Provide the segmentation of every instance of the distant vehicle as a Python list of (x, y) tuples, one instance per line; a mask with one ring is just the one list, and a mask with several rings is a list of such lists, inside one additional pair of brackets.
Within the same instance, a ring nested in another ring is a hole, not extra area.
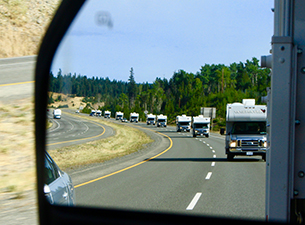
[(104, 114), (104, 118), (106, 118), (110, 119), (111, 113), (110, 111), (105, 111)]
[(122, 120), (121, 118), (121, 122), (126, 122), (127, 123), (128, 122), (127, 118), (123, 118)]
[(80, 113), (79, 110), (77, 110), (74, 112), (79, 114)]
[(266, 129), (267, 109), (266, 105), (255, 105), (255, 99), (243, 99), (242, 103), (227, 104), (226, 123), (226, 131), (227, 131), (225, 143), (225, 148), (228, 160), (233, 160), (235, 155), (245, 155), (249, 156), (256, 155), (261, 155), (263, 160), (266, 160), (266, 146), (267, 148)]
[(209, 133), (210, 127), (210, 118), (208, 117), (203, 117), (203, 115), (201, 115), (193, 117), (192, 127), (193, 131), (193, 137), (195, 137), (199, 135), (203, 136), (204, 135), (205, 137), (209, 137), (210, 131)]
[(124, 115), (124, 113), (119, 111), (117, 113), (116, 111), (115, 118), (117, 120), (119, 120), (123, 119)]
[(96, 115), (96, 111), (95, 110), (91, 110), (91, 114), (90, 112), (89, 116), (95, 116)]
[(139, 113), (133, 112), (134, 113), (130, 113), (130, 122), (134, 122), (138, 123), (139, 117)]
[(157, 127), (167, 127), (167, 116), (162, 114), (158, 115), (157, 116)]
[(44, 164), (45, 181), (44, 190), (45, 196), (50, 203), (53, 204), (67, 205), (71, 206), (75, 205), (75, 193), (73, 184), (70, 176), (66, 173), (61, 170), (47, 152), (45, 152), (45, 166)]
[(102, 114), (100, 110), (97, 110), (96, 112), (96, 116), (99, 117), (101, 117)]
[(150, 114), (149, 113), (146, 117), (146, 121), (147, 125), (151, 125), (151, 124), (155, 125), (156, 119), (156, 115)]
[(184, 114), (180, 116), (177, 116), (176, 119), (176, 124), (177, 132), (186, 131), (186, 132), (190, 132), (191, 126), (191, 116), (187, 116)]
[(56, 119), (60, 119), (61, 117), (61, 113), (62, 113), (60, 109), (54, 109), (53, 112), (53, 118)]

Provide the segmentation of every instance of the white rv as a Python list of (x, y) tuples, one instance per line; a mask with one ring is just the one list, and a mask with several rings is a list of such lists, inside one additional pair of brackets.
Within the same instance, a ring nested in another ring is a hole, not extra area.
[(124, 113), (119, 111), (120, 112), (116, 112), (115, 117), (116, 120), (122, 120), (124, 115)]
[(209, 137), (210, 132), (210, 118), (208, 117), (203, 117), (203, 115), (201, 115), (193, 117), (192, 127), (193, 131), (193, 137), (195, 137), (199, 135), (203, 136), (204, 135), (205, 137)]
[(53, 112), (53, 118), (56, 119), (60, 119), (61, 117), (61, 110), (59, 109), (54, 109)]
[(177, 132), (185, 131), (190, 132), (191, 126), (191, 116), (187, 116), (184, 114), (180, 116), (177, 116), (176, 118), (176, 122)]
[(97, 110), (96, 112), (96, 116), (99, 117), (101, 117), (102, 114), (100, 110)]
[(163, 127), (161, 126), (166, 127), (167, 125), (167, 116), (162, 114), (161, 114), (157, 116), (157, 127)]
[(146, 118), (146, 121), (147, 125), (153, 124), (154, 125), (155, 125), (156, 119), (156, 115), (150, 114), (148, 114)]
[(105, 111), (104, 114), (104, 118), (106, 118), (110, 119), (111, 113), (110, 111)]
[(266, 131), (267, 107), (264, 105), (255, 105), (255, 99), (243, 99), (242, 103), (227, 104), (226, 119), (226, 133), (225, 148), (228, 160), (233, 160), (235, 155), (245, 155), (249, 156), (256, 155), (261, 155), (263, 160), (267, 159), (266, 158), (266, 146), (267, 148)]
[(138, 123), (139, 117), (139, 113), (133, 112), (134, 113), (130, 113), (130, 122), (134, 122)]

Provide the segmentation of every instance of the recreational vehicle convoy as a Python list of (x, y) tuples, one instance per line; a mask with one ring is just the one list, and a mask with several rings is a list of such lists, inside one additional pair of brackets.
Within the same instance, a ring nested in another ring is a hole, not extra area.
[(156, 115), (150, 114), (148, 114), (147, 117), (146, 121), (147, 125), (151, 125), (149, 124), (155, 125), (156, 119)]
[(203, 136), (204, 135), (205, 137), (209, 137), (210, 123), (210, 118), (208, 117), (203, 117), (203, 115), (201, 115), (193, 117), (192, 127), (193, 129), (193, 137), (195, 137), (199, 135)]
[(227, 160), (233, 160), (235, 155), (244, 155), (248, 156), (257, 155), (261, 155), (263, 160), (267, 159), (266, 158), (266, 149), (267, 145), (266, 134), (266, 129), (267, 107), (264, 105), (255, 105), (255, 99), (243, 99), (242, 103), (227, 104), (226, 121), (226, 132), (225, 149), (227, 156)]
[(116, 112), (115, 117), (116, 120), (122, 120), (124, 115), (124, 113), (119, 111), (120, 112)]
[(106, 118), (110, 119), (111, 113), (110, 111), (105, 111), (104, 114), (104, 118)]
[(138, 123), (139, 117), (139, 113), (133, 112), (134, 113), (130, 113), (130, 122), (134, 122)]
[(162, 114), (161, 114), (157, 116), (157, 127), (166, 127), (167, 125), (167, 116)]
[(176, 118), (176, 122), (177, 132), (185, 131), (190, 132), (191, 126), (191, 116), (187, 116), (184, 114), (181, 116), (177, 116)]

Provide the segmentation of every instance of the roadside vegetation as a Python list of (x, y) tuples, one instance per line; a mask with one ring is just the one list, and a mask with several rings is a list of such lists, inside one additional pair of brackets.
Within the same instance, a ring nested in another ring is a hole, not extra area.
[[(106, 78), (90, 77), (74, 74), (62, 74), (60, 69), (57, 75), (50, 74), (50, 91), (77, 96), (83, 96), (85, 105), (84, 112), (89, 112), (93, 109), (108, 110), (114, 115), (116, 111), (120, 111), (124, 112), (124, 116), (128, 119), (131, 112), (138, 112), (141, 120), (145, 120), (145, 110), (154, 114), (163, 114), (167, 115), (169, 124), (174, 122), (177, 115), (186, 114), (190, 116), (196, 116), (200, 114), (200, 107), (216, 107), (217, 111), (217, 117), (213, 121), (213, 131), (225, 126), (225, 112), (227, 103), (240, 102), (245, 98), (255, 98), (257, 104), (261, 104), (261, 97), (267, 95), (266, 88), (270, 86), (270, 69), (266, 68), (260, 68), (258, 59), (254, 58), (245, 62), (233, 63), (228, 66), (222, 64), (214, 65), (205, 64), (195, 73), (190, 73), (183, 70), (176, 71), (169, 80), (165, 78), (162, 79), (157, 77), (153, 83), (136, 83), (134, 67), (130, 69), (128, 82), (123, 81), (111, 80), (107, 77)], [(100, 102), (99, 107), (93, 105)]]
[(144, 148), (146, 144), (153, 142), (153, 140), (144, 133), (144, 132), (126, 125), (117, 124), (96, 118), (89, 117), (88, 119), (97, 123), (107, 125), (111, 127), (115, 130), (115, 135), (107, 138), (95, 141), (88, 142), (84, 144), (70, 146), (48, 151), (51, 156), (59, 166), (62, 170), (68, 169), (72, 169), (78, 167), (95, 163), (101, 163), (105, 161), (133, 153), (138, 151)]

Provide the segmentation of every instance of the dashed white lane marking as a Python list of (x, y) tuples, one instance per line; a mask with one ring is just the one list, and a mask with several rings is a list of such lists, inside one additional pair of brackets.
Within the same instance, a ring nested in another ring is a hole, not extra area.
[(214, 153), (213, 158), (216, 158), (216, 155)]
[(213, 149), (211, 146), (210, 149)]
[(215, 162), (212, 162), (211, 165), (213, 168), (215, 166)]
[(213, 153), (215, 153), (215, 150), (212, 150)]
[(204, 178), (207, 180), (211, 178), (212, 172), (208, 172), (207, 176)]
[(199, 192), (197, 193), (196, 194), (186, 209), (187, 210), (193, 210), (199, 199), (201, 197), (202, 193)]

